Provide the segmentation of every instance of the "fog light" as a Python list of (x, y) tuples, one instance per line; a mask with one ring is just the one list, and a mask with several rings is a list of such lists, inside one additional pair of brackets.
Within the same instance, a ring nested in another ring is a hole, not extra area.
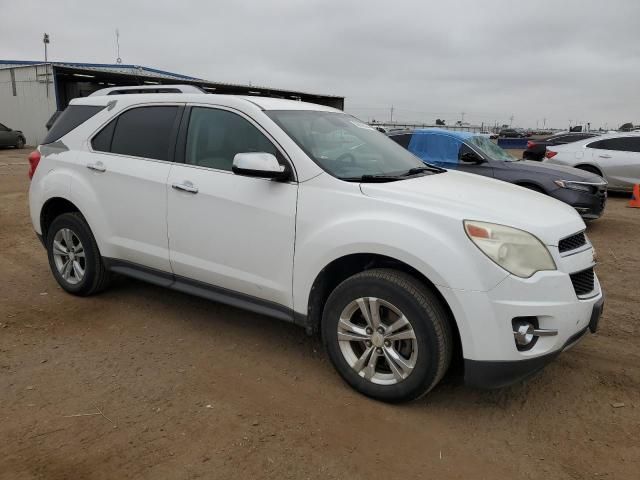
[(556, 336), (559, 332), (555, 329), (543, 329), (539, 328), (539, 322), (537, 317), (533, 316), (526, 316), (522, 317), (517, 317), (512, 319), (512, 325), (514, 338), (516, 346), (519, 351), (529, 350), (534, 347), (539, 337)]
[(513, 325), (514, 329), (513, 331), (515, 340), (517, 345), (524, 346), (528, 346), (535, 339), (534, 332), (535, 328), (533, 324), (525, 321), (521, 321)]

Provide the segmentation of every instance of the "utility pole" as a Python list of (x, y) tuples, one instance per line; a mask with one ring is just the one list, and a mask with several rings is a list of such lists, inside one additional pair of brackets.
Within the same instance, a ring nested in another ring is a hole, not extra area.
[(116, 39), (117, 55), (116, 62), (117, 64), (121, 64), (122, 62), (122, 60), (120, 56), (120, 49), (119, 38), (120, 34), (119, 33), (119, 29), (116, 29), (115, 31)]
[(546, 127), (546, 118), (543, 118), (543, 129), (547, 128)]
[(461, 127), (464, 123), (464, 117), (466, 112), (462, 111), (464, 112), (461, 112)]
[(509, 125), (511, 128), (513, 121), (514, 117), (513, 113), (509, 118), (510, 119), (510, 123)]
[(47, 99), (49, 96), (49, 91), (48, 84), (49, 86), (48, 77), (48, 70), (49, 68), (47, 64), (48, 62), (48, 52), (47, 47), (50, 42), (50, 38), (48, 33), (44, 33), (43, 38), (44, 49), (45, 61), (45, 77), (46, 91)]
[(393, 105), (391, 105), (390, 110), (390, 122), (392, 125), (393, 121), (393, 115), (394, 109)]

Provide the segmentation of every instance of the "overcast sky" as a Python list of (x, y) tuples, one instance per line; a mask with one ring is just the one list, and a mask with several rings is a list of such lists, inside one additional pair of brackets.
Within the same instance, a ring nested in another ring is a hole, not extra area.
[(346, 110), (365, 119), (389, 120), (390, 106), (394, 105), (394, 120), (434, 122), (439, 116), (451, 124), (462, 117), (471, 123), (509, 123), (513, 114), (513, 126), (534, 127), (538, 124), (566, 128), (571, 119), (611, 128), (627, 121), (640, 122), (640, 0), (524, 0), (520, 1), (466, 0), (358, 1), (346, 0), (184, 1), (140, 0), (0, 0), (0, 59), (36, 60), (43, 58), (42, 32), (51, 34), (50, 60), (110, 63), (116, 62), (115, 29), (119, 28), (122, 63), (144, 65), (212, 80), (285, 88), (346, 96)]

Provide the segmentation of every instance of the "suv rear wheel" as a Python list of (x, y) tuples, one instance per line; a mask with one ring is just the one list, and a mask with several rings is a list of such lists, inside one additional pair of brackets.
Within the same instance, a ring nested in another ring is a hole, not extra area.
[(75, 212), (62, 214), (54, 219), (48, 229), (46, 244), (50, 266), (56, 280), (63, 289), (70, 293), (81, 296), (86, 296), (100, 291), (107, 287), (109, 279), (109, 273), (104, 266), (96, 242), (86, 221), (80, 213)]
[(444, 375), (450, 363), (452, 350), (452, 335), (446, 312), (438, 298), (418, 280), (405, 273), (388, 269), (374, 269), (357, 274), (342, 282), (330, 295), (325, 307), (322, 324), (323, 341), (333, 364), (340, 374), (353, 388), (366, 395), (382, 401), (397, 402), (415, 399), (429, 392)]

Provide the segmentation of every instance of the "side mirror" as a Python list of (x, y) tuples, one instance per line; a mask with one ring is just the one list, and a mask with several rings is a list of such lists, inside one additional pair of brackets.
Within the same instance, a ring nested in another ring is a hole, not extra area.
[(461, 154), (459, 158), (461, 162), (468, 163), (480, 164), (485, 162), (486, 161), (475, 152), (469, 150), (462, 153)]
[(289, 172), (287, 168), (279, 163), (273, 154), (261, 152), (249, 152), (245, 153), (239, 153), (234, 156), (232, 170), (235, 174), (240, 175), (263, 178), (268, 178), (281, 180), (285, 180), (289, 178)]

